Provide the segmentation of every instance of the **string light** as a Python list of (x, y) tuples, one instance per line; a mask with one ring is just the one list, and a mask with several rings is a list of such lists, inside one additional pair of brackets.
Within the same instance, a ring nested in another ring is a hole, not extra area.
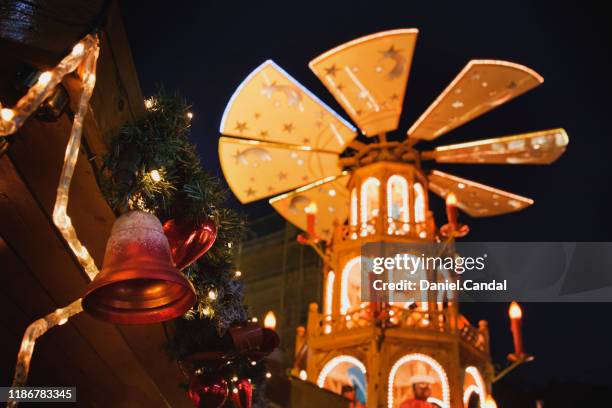
[(437, 376), (440, 381), (442, 389), (442, 408), (450, 408), (450, 389), (447, 375), (442, 366), (433, 358), (424, 354), (418, 353), (414, 353), (405, 355), (398, 360), (396, 362), (391, 368), (388, 380), (388, 394), (387, 399), (389, 408), (393, 408), (395, 405), (394, 395), (395, 377), (400, 367), (412, 361), (417, 361), (425, 364), (431, 368), (436, 372)]
[(208, 298), (211, 300), (216, 300), (217, 296), (216, 292), (214, 290), (210, 290), (208, 293)]
[[(53, 91), (63, 77), (81, 67), (82, 90), (74, 118), (60, 178), (53, 213), (53, 221), (91, 280), (99, 272), (92, 257), (79, 240), (67, 212), (70, 186), (80, 147), (83, 123), (96, 80), (95, 72), (99, 50), (99, 41), (97, 35), (88, 35), (73, 47), (71, 54), (67, 56), (52, 70), (41, 74), (37, 82), (17, 103), (14, 109), (2, 108), (0, 103), (0, 137), (15, 133), (27, 119)], [(64, 324), (74, 315), (83, 311), (80, 298), (69, 305), (31, 323), (25, 331), (18, 355), (12, 387), (24, 386), (27, 380), (30, 363), (36, 340), (54, 326)], [(15, 406), (17, 402), (8, 402), (9, 407)]]
[[(84, 67), (82, 79), (85, 91), (85, 85), (92, 84), (89, 74), (93, 73), (99, 49), (97, 36), (92, 35), (88, 35), (74, 47), (72, 52), (61, 60), (59, 64), (51, 70), (40, 75), (39, 79), (17, 103), (12, 109), (13, 115), (6, 111), (0, 116), (0, 136), (6, 136), (15, 133), (23, 124), (31, 114), (37, 110), (40, 106), (54, 91), (57, 86), (65, 76), (80, 67)], [(82, 92), (81, 101), (84, 97), (88, 99), (87, 92)], [(73, 127), (79, 128), (78, 123), (73, 123)]]
[(252, 317), (251, 322), (256, 323), (258, 322), (258, 318), (256, 317)]
[(41, 73), (38, 79), (38, 84), (42, 86), (44, 86), (48, 84), (51, 80), (53, 78), (53, 74), (50, 72), (48, 71)]
[(242, 276), (242, 275), (241, 271), (238, 270), (234, 272), (236, 273), (234, 274), (236, 278), (238, 278)]
[(11, 109), (6, 108), (2, 108), (0, 113), (2, 120), (7, 121), (7, 122), (12, 120), (14, 118), (15, 114), (15, 112)]
[(234, 376), (230, 379), (234, 382), (238, 381), (238, 377), (234, 375)]
[(194, 116), (195, 115), (191, 112), (187, 112), (187, 118), (190, 120), (192, 120)]
[(302, 381), (306, 381), (308, 377), (307, 372), (305, 370), (301, 370), (299, 373), (299, 377)]
[(150, 172), (150, 176), (151, 178), (154, 182), (158, 182), (162, 180), (162, 177), (160, 173), (157, 169), (155, 169)]
[(144, 100), (145, 108), (147, 109), (151, 109), (154, 105), (153, 99), (151, 98), (149, 98)]
[(257, 362), (255, 361), (251, 361), (251, 365), (254, 366), (258, 365), (257, 364)]
[(74, 56), (82, 56), (84, 52), (85, 48), (83, 43), (79, 42), (73, 47), (72, 54)]
[(265, 377), (269, 379), (273, 376), (272, 375), (270, 372), (266, 372), (265, 376), (267, 376)]

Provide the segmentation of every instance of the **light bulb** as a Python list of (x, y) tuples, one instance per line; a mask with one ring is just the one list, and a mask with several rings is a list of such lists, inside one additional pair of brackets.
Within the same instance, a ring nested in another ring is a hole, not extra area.
[(162, 177), (158, 170), (155, 169), (150, 172), (151, 179), (155, 182), (157, 182), (161, 181)]
[(84, 50), (84, 46), (82, 43), (78, 43), (73, 47), (72, 54), (76, 56), (79, 56), (83, 54)]
[(0, 115), (2, 119), (2, 120), (7, 121), (7, 122), (12, 120), (14, 118), (15, 114), (14, 110), (8, 108), (4, 108), (0, 110)]
[(42, 85), (43, 86), (48, 84), (52, 78), (52, 73), (48, 71), (41, 74), (38, 79), (38, 84)]

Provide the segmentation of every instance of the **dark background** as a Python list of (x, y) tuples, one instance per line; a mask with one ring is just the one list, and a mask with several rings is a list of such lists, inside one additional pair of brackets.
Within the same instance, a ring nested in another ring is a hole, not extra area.
[[(218, 128), (225, 104), (242, 79), (264, 60), (271, 58), (343, 116), (348, 117), (307, 67), (309, 60), (330, 48), (357, 37), (386, 29), (415, 27), (420, 29), (400, 127), (395, 136), (400, 137), (470, 58), (504, 59), (527, 65), (545, 77), (544, 85), (436, 140), (437, 145), (563, 126), (571, 137), (568, 150), (560, 160), (549, 166), (510, 166), (446, 165), (439, 169), (535, 199), (535, 205), (522, 212), (490, 219), (463, 219), (473, 228), (468, 240), (481, 241), (612, 241), (611, 135), (606, 127), (611, 112), (611, 84), (609, 66), (612, 33), (606, 11), (584, 1), (579, 7), (544, 1), (412, 2), (351, 1), (337, 2), (169, 2), (122, 2), (122, 12), (144, 95), (154, 94), (156, 83), (180, 92), (194, 107), (193, 136), (206, 168), (222, 177), (217, 155)], [(523, 304), (526, 349), (537, 357), (535, 361), (520, 368), (493, 388), (499, 400), (518, 401), (519, 395), (555, 397), (575, 406), (583, 395), (610, 392), (594, 385), (612, 386), (612, 331), (610, 323), (612, 304), (534, 304)], [(473, 322), (484, 318), (491, 324), (493, 361), (503, 364), (512, 344), (505, 304), (465, 305), (463, 310)], [(241, 207), (233, 196), (230, 204), (255, 218), (273, 211), (266, 201)], [(441, 200), (433, 198), (432, 209), (439, 218), (444, 214)]]

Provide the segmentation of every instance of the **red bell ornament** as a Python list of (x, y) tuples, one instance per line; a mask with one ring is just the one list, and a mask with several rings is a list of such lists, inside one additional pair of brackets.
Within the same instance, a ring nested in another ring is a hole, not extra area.
[(231, 393), (231, 397), (232, 401), (237, 408), (252, 408), (252, 395), (253, 391), (252, 388), (252, 384), (246, 379), (240, 379), (234, 386)]
[(193, 220), (183, 219), (180, 220), (172, 219), (165, 222), (163, 226), (164, 232), (169, 242), (171, 252), (174, 263), (179, 270), (182, 270), (194, 262), (210, 249), (216, 240), (217, 230), (213, 222), (209, 220), (205, 220), (197, 223)]
[(227, 383), (225, 379), (219, 375), (211, 374), (204, 374), (200, 375), (194, 374), (191, 379), (188, 391), (188, 396), (195, 406), (199, 408), (217, 408), (222, 406), (227, 400), (229, 392)]
[(150, 324), (177, 318), (186, 312), (194, 305), (196, 298), (194, 289), (191, 283), (173, 264), (168, 242), (158, 218), (149, 213), (141, 211), (131, 211), (122, 215), (115, 221), (106, 248), (102, 270), (89, 285), (83, 298), (83, 309), (98, 319), (118, 324)]

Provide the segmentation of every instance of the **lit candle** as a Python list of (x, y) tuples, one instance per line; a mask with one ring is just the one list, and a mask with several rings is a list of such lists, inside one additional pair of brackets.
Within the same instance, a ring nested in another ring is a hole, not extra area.
[(311, 202), (308, 206), (306, 206), (304, 210), (306, 214), (307, 220), (307, 232), (310, 237), (314, 237), (316, 235), (315, 232), (315, 219), (317, 210), (317, 206), (315, 202)]
[(457, 207), (457, 199), (454, 193), (449, 193), (446, 197), (446, 211), (448, 222), (453, 227), (457, 225), (458, 212)]
[(273, 311), (269, 311), (266, 315), (264, 319), (264, 327), (273, 330), (276, 328), (277, 321), (275, 315)]
[(521, 321), (522, 317), (522, 311), (518, 303), (513, 301), (510, 306), (509, 311), (509, 316), (511, 320), (511, 330), (513, 335), (513, 339), (515, 351), (515, 355), (518, 357), (524, 354), (523, 350), (522, 337)]
[(484, 407), (487, 408), (497, 408), (497, 405), (495, 401), (491, 395), (488, 395), (486, 399)]

